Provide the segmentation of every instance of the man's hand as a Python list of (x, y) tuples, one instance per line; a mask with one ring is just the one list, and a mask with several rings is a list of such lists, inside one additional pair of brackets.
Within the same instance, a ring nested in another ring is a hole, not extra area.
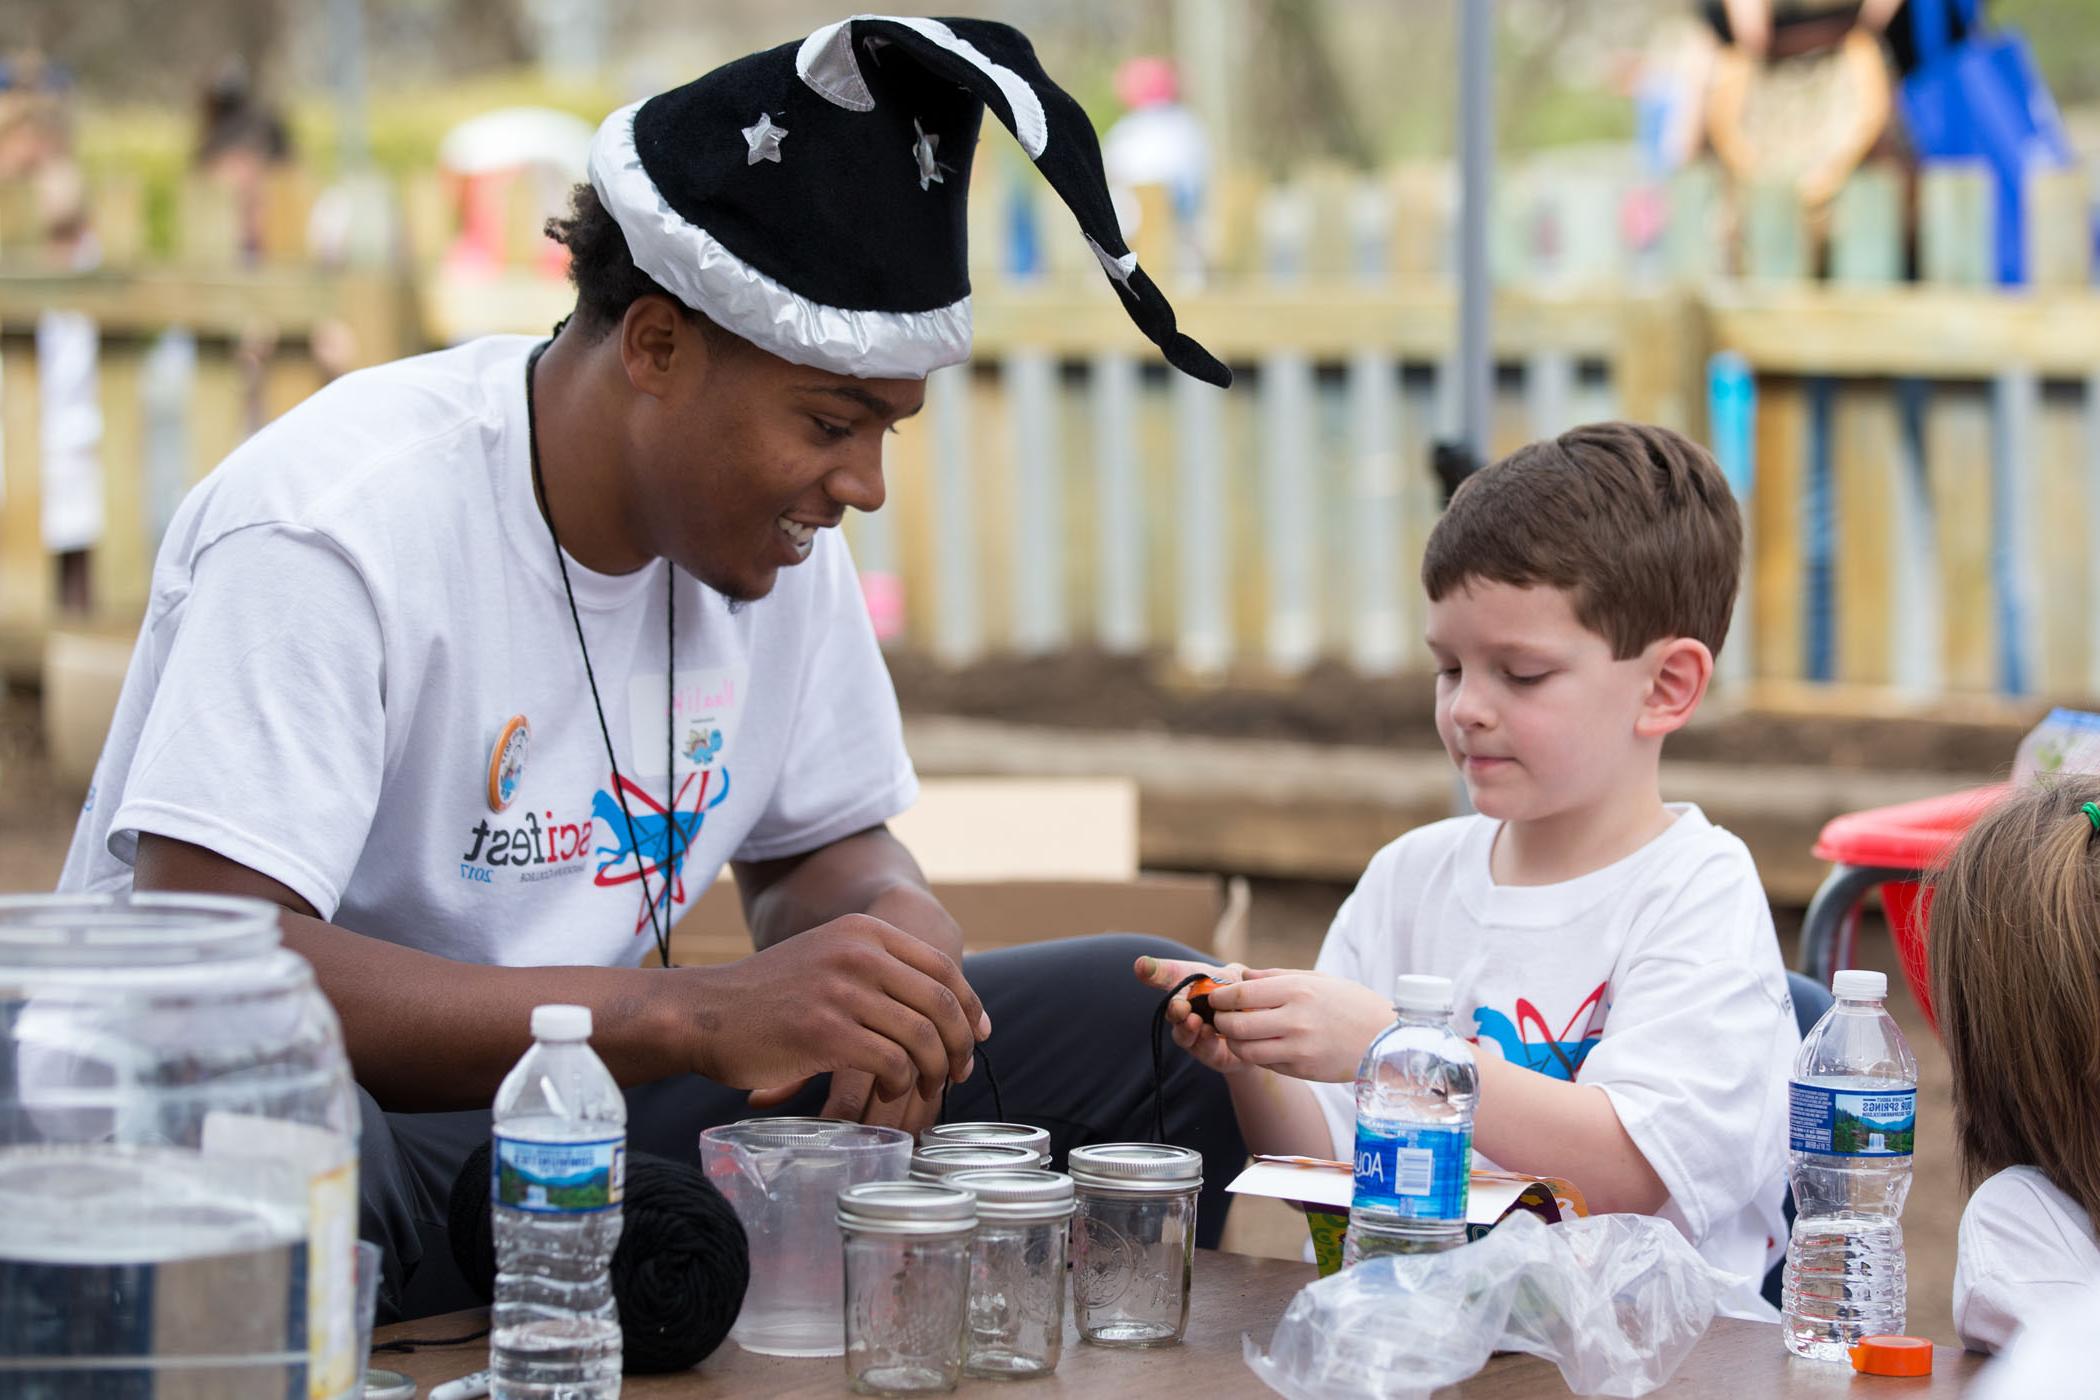
[(873, 1101), (889, 1104), (911, 1095), (937, 1100), (944, 1083), (963, 1081), (973, 1068), (975, 1043), (990, 1034), (989, 1018), (953, 960), (914, 937), (865, 914), (832, 920), (730, 965), (677, 970), (693, 1040), (692, 1069), (723, 1084), (765, 1089), (764, 1104), (776, 1104), (815, 1074), (832, 1072), (834, 1104), (859, 1074), (872, 1089)]
[[(843, 1070), (832, 1073), (829, 1092), (818, 1116), (904, 1129), (915, 1137), (937, 1121), (943, 1100), (941, 1094), (923, 1095), (916, 1088), (899, 1099), (885, 1101), (876, 1094), (874, 1076), (859, 1070)], [(778, 1087), (754, 1091), (747, 1097), (750, 1108), (762, 1112), (778, 1107), (795, 1096), (810, 1082), (806, 1079)]]

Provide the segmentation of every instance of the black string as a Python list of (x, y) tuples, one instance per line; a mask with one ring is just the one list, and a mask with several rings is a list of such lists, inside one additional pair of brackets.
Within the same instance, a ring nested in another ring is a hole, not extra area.
[[(992, 1099), (994, 1121), (1006, 1121), (1002, 1099), (991, 1059), (985, 1051), (984, 1046), (980, 1043), (974, 1052), (977, 1062), (983, 1069)], [(949, 1085), (944, 1082), (936, 1120), (937, 1124), (946, 1121)]]
[[(644, 859), (619, 771), (563, 551), (544, 484), (536, 432), (534, 370), (552, 340), (538, 344), (527, 359), (525, 382), (529, 451), (533, 483), (550, 536), (583, 661), (597, 719), (612, 774), (612, 786), (626, 824), (628, 840), (640, 867)], [(675, 769), (672, 760), (672, 700), (675, 684), (675, 567), (666, 559), (667, 597), (666, 741), (667, 745), (665, 859), (658, 868), (667, 895), (684, 854), (683, 835), (677, 823)], [(668, 909), (661, 921), (645, 873), (641, 876), (642, 894), (662, 966), (671, 967), (668, 938)], [(567, 318), (553, 330), (558, 336)]]
[(476, 1331), (454, 1337), (434, 1338), (403, 1338), (373, 1344), (370, 1349), (375, 1352), (389, 1352), (412, 1353), (421, 1349), (456, 1346), (481, 1339), (490, 1335), (490, 1329), (485, 1327)]
[(1163, 1036), (1167, 1028), (1166, 1019), (1173, 1002), (1185, 989), (1206, 978), (1208, 974), (1199, 973), (1189, 975), (1176, 984), (1164, 997), (1151, 1021), (1151, 1050), (1153, 1073), (1153, 1104), (1155, 1124), (1155, 1141), (1165, 1145), (1167, 1139), (1164, 1124), (1164, 1090), (1165, 1062)]

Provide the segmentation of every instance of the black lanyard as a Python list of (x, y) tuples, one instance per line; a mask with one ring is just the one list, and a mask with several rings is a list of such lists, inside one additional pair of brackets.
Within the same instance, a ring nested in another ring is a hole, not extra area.
[[(568, 570), (543, 481), (534, 404), (534, 370), (552, 340), (542, 342), (531, 351), (526, 364), (525, 383), (529, 451), (533, 485), (553, 546), (612, 776), (612, 786), (626, 824), (629, 848), (635, 852), (645, 905), (662, 965), (671, 966), (668, 938), (670, 910), (660, 919), (647, 882), (645, 859), (637, 837), (594, 674)], [(665, 721), (666, 731), (666, 824), (664, 859), (659, 863), (667, 905), (674, 875), (684, 859), (684, 836), (677, 821), (672, 711), (675, 682), (675, 566), (666, 559), (667, 656)]]

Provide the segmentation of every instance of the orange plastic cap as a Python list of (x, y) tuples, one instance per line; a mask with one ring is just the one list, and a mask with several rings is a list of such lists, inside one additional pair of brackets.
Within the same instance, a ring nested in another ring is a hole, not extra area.
[(1850, 1349), (1852, 1366), (1856, 1372), (1885, 1376), (1919, 1376), (1931, 1374), (1933, 1367), (1933, 1345), (1928, 1339), (1899, 1335), (1875, 1335), (1864, 1337)]

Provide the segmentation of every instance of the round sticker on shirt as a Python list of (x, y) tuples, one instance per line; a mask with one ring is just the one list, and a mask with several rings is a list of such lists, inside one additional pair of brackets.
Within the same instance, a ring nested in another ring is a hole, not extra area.
[(487, 773), (487, 799), (491, 811), (501, 813), (512, 804), (519, 786), (530, 738), (529, 724), (523, 715), (515, 715), (505, 723), (493, 747)]

